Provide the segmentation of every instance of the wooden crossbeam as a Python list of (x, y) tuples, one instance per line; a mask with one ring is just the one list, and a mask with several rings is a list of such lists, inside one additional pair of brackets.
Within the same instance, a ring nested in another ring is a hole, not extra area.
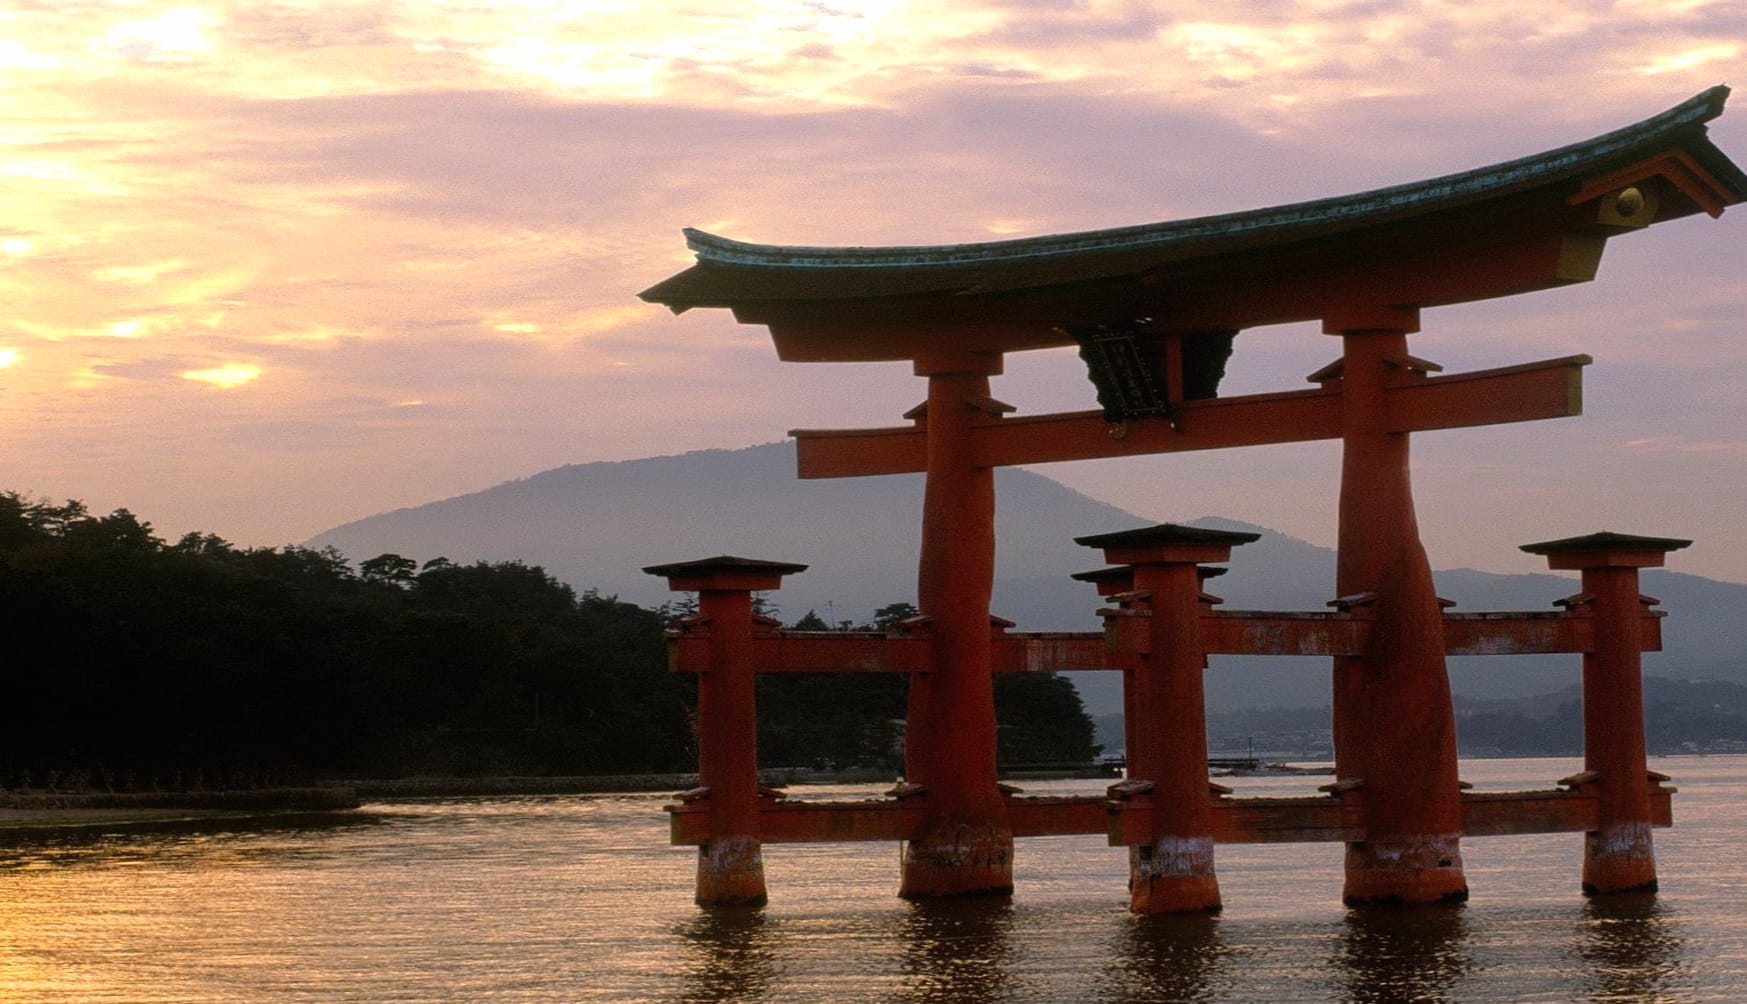
[(992, 665), (995, 672), (1059, 672), (1119, 668), (1119, 660), (1115, 662), (1104, 632), (1001, 633), (994, 638), (992, 649)]
[[(888, 799), (848, 802), (805, 802), (782, 800), (760, 800), (757, 837), (764, 843), (777, 843), (904, 840), (919, 830), (925, 819), (923, 807), (918, 802)], [(675, 845), (704, 844), (711, 840), (709, 804), (706, 799), (667, 807), (670, 817), (670, 842)]]
[[(1366, 839), (1361, 798), (1304, 797), (1214, 798), (1215, 840), (1222, 843), (1337, 842)], [(926, 811), (921, 798), (840, 802), (760, 801), (759, 838), (763, 843), (890, 841), (910, 839), (923, 826)], [(1014, 836), (1104, 834), (1113, 847), (1150, 840), (1152, 814), (1171, 810), (1140, 801), (1114, 802), (1101, 795), (1046, 798), (1015, 797), (1005, 800)], [(1587, 831), (1597, 826), (1597, 795), (1575, 790), (1462, 793), (1463, 837)], [(710, 841), (708, 799), (669, 806), (671, 844), (697, 845)], [(1670, 789), (1658, 788), (1651, 791), (1652, 826), (1667, 827), (1672, 821)]]
[[(1213, 655), (1291, 656), (1361, 655), (1374, 620), (1364, 614), (1217, 610), (1202, 613), (1199, 634), (1204, 652)], [(928, 635), (888, 635), (882, 632), (778, 632), (754, 638), (754, 668), (758, 673), (917, 673), (931, 670), (932, 642)], [(1131, 654), (1145, 651), (1150, 642), (1144, 615), (1125, 612), (1127, 616), (1113, 616), (1109, 630), (1092, 632), (997, 633), (992, 642), (992, 669), (997, 672), (1060, 672), (1118, 670), (1131, 666)], [(1445, 654), (1466, 656), (1580, 653), (1593, 648), (1595, 619), (1579, 612), (1535, 612), (1444, 613)], [(672, 671), (701, 673), (709, 670), (709, 637), (704, 630), (670, 637), (669, 661)], [(1662, 612), (1645, 609), (1640, 624), (1642, 651), (1660, 651)]]
[[(1344, 842), (1366, 840), (1362, 800), (1319, 797), (1292, 798), (1222, 798), (1214, 800), (1215, 840), (1221, 843)], [(1588, 831), (1599, 825), (1598, 799), (1593, 792), (1560, 790), (1510, 792), (1462, 792), (1462, 837), (1471, 837)], [(1110, 815), (1108, 841), (1114, 846), (1148, 843), (1153, 837), (1152, 814), (1171, 810), (1139, 801), (1124, 803)], [(1667, 788), (1651, 791), (1652, 826), (1665, 827), (1672, 824), (1671, 797)]]
[[(1363, 653), (1374, 620), (1364, 615), (1318, 612), (1208, 611), (1201, 615), (1199, 633), (1203, 651), (1210, 655), (1297, 656), (1357, 655)], [(1445, 654), (1463, 656), (1583, 653), (1594, 645), (1594, 618), (1557, 611), (1533, 612), (1444, 613)], [(1129, 668), (1126, 654), (1146, 652), (1150, 642), (1146, 618), (1140, 615), (1112, 616), (1108, 631), (1044, 636), (1036, 642), (1023, 634), (997, 638), (995, 670), (1058, 672)], [(1661, 611), (1644, 611), (1639, 633), (1644, 651), (1661, 651)]]
[[(1361, 655), (1373, 620), (1365, 616), (1333, 613), (1284, 613), (1244, 611), (1209, 611), (1201, 616), (1201, 641), (1207, 654), (1252, 655)], [(1557, 611), (1524, 612), (1444, 613), (1445, 655), (1460, 656), (1583, 653), (1594, 645), (1594, 619)], [(1661, 612), (1646, 611), (1640, 624), (1643, 651), (1661, 651)]]
[[(973, 428), (973, 460), (978, 466), (993, 467), (1333, 439), (1340, 436), (1340, 390), (1338, 381), (1318, 389), (1178, 402), (1173, 405), (1173, 420), (1147, 419), (1113, 425), (1098, 411), (1002, 418)], [(1388, 389), (1387, 405), (1391, 432), (1416, 432), (1574, 416), (1581, 413), (1581, 370), (1593, 360), (1584, 354), (1496, 369), (1412, 379)], [(926, 430), (920, 426), (846, 430), (791, 430), (797, 444), (798, 472), (801, 478), (827, 478), (922, 472), (926, 465)]]

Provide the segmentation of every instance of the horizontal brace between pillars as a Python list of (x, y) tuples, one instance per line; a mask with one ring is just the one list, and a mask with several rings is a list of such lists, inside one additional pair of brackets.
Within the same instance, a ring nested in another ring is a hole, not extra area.
[[(1374, 619), (1368, 616), (1334, 613), (1284, 613), (1248, 611), (1212, 611), (1201, 614), (1199, 632), (1203, 651), (1210, 655), (1275, 655), (1324, 656), (1364, 654)], [(1525, 612), (1444, 613), (1443, 628), (1446, 656), (1464, 656), (1581, 653), (1594, 649), (1595, 620), (1592, 616), (1554, 611)], [(1151, 644), (1145, 616), (1113, 618), (1116, 652), (1145, 652)], [(1661, 612), (1646, 611), (1640, 620), (1642, 651), (1661, 651)]]
[[(1308, 796), (1279, 798), (1213, 798), (1214, 840), (1221, 843), (1350, 842), (1365, 839), (1362, 800)], [(910, 839), (924, 825), (926, 809), (921, 799), (847, 802), (764, 801), (760, 805), (757, 837), (764, 843), (891, 841)], [(1515, 792), (1462, 792), (1463, 837), (1586, 831), (1599, 826), (1599, 799), (1593, 792), (1569, 790)], [(1014, 798), (1005, 801), (1014, 836), (1104, 834), (1113, 847), (1150, 842), (1153, 816), (1158, 809), (1141, 801), (1114, 802), (1102, 796)], [(697, 845), (710, 841), (708, 800), (669, 806), (672, 845)], [(1651, 824), (1660, 828), (1672, 825), (1671, 792), (1654, 788), (1650, 794)]]
[[(1359, 842), (1365, 839), (1362, 799), (1305, 798), (1214, 799), (1214, 839), (1221, 843), (1324, 842)], [(1599, 799), (1593, 792), (1568, 790), (1515, 792), (1462, 792), (1462, 837), (1475, 837), (1585, 831), (1599, 827)], [(1124, 804), (1112, 817), (1108, 839), (1113, 846), (1145, 844), (1152, 840), (1152, 818), (1157, 808), (1138, 801)], [(1650, 825), (1664, 828), (1672, 824), (1671, 791), (1658, 788), (1650, 792)]]
[[(972, 427), (973, 464), (991, 467), (1335, 439), (1341, 436), (1341, 394), (1338, 383), (1318, 389), (1173, 402), (1171, 420), (1144, 419), (1112, 425), (1099, 411), (1009, 417)], [(1387, 431), (1416, 432), (1575, 416), (1581, 413), (1581, 374), (1590, 357), (1579, 355), (1489, 370), (1412, 379), (1386, 390)], [(801, 478), (826, 478), (921, 472), (926, 469), (926, 430), (920, 426), (845, 430), (791, 430), (797, 444), (797, 469)]]
[[(918, 831), (925, 821), (924, 810), (917, 802), (889, 799), (851, 802), (760, 801), (757, 838), (766, 843), (837, 842), (905, 840)], [(706, 801), (666, 806), (670, 816), (670, 843), (677, 845), (695, 845), (707, 843), (711, 839), (710, 812)]]
[[(1200, 637), (1204, 653), (1216, 655), (1319, 656), (1362, 654), (1373, 621), (1369, 616), (1320, 612), (1296, 613), (1213, 611), (1201, 614)], [(887, 635), (879, 632), (778, 632), (753, 638), (751, 660), (758, 673), (918, 673), (931, 669), (932, 641), (928, 636)], [(1111, 618), (1112, 628), (1103, 632), (996, 633), (992, 647), (992, 665), (996, 672), (1056, 672), (1130, 669), (1133, 653), (1146, 652), (1151, 644), (1146, 616), (1136, 615)], [(1509, 655), (1586, 652), (1593, 648), (1595, 620), (1591, 615), (1556, 612), (1444, 614), (1445, 654), (1455, 656)], [(708, 629), (669, 637), (670, 669), (679, 672), (707, 672), (709, 667)], [(1661, 612), (1647, 610), (1640, 621), (1642, 651), (1661, 651)]]
[[(924, 825), (927, 808), (922, 798), (839, 802), (811, 802), (789, 801), (761, 802), (759, 813), (759, 839), (766, 843), (908, 840)], [(1106, 835), (1111, 802), (1103, 795), (1059, 797), (1011, 797), (1005, 800), (1008, 821), (1014, 836), (1034, 836), (1080, 834)], [(671, 843), (681, 845), (706, 843), (711, 837), (707, 801), (667, 806), (671, 819)]]
[[(1217, 843), (1346, 842), (1362, 840), (1365, 832), (1361, 806), (1356, 800), (1346, 802), (1327, 796), (1307, 796), (1292, 798), (1211, 798), (1213, 837)], [(1152, 844), (1159, 832), (1168, 827), (1170, 809), (1141, 798), (1113, 805), (1106, 832), (1111, 847)]]

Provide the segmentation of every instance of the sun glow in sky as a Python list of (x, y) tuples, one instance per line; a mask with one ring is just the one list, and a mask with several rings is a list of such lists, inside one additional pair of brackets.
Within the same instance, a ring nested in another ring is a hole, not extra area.
[(180, 374), (183, 378), (227, 390), (243, 386), (256, 380), (261, 374), (260, 367), (249, 364), (233, 363), (211, 368), (187, 371)]
[[(633, 295), (689, 262), (678, 228), (691, 225), (770, 243), (871, 244), (965, 241), (1121, 225), (1277, 204), (1411, 180), (1531, 153), (1630, 123), (1734, 76), (1747, 64), (1747, 19), (1738, 0), (1486, 3), (1451, 0), (1246, 2), (833, 0), (251, 2), (69, 0), (0, 8), (0, 487), (131, 508), (171, 534), (199, 528), (250, 544), (301, 540), (337, 523), (573, 463), (772, 441), (789, 428), (893, 424), (921, 391), (905, 367), (797, 367), (777, 363), (765, 335), (715, 311), (674, 317)], [(1424, 437), (1415, 457), (1422, 523), (1436, 563), (1529, 571), (1516, 543), (1603, 528), (1700, 538), (1679, 568), (1747, 581), (1747, 404), (1747, 237), (1741, 209), (1614, 242), (1596, 283), (1573, 290), (1427, 313), (1416, 351), (1458, 370), (1585, 351), (1594, 355), (1583, 420)], [(1325, 448), (1056, 467), (1045, 472), (1155, 520), (1223, 514), (1332, 543), (1334, 470)], [(1299, 330), (1247, 334), (1233, 368), (1238, 390), (1290, 389), (1334, 354), (1331, 342)], [(1011, 358), (997, 394), (1030, 413), (1092, 406), (1072, 357)], [(1747, 106), (1713, 125), (1718, 144), (1747, 163)]]

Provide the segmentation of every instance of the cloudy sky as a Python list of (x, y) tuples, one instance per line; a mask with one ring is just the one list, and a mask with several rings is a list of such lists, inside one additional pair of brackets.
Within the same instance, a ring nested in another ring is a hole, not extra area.
[[(776, 441), (791, 427), (890, 425), (925, 392), (904, 365), (779, 365), (764, 333), (711, 310), (675, 317), (634, 294), (688, 264), (682, 225), (768, 243), (865, 244), (975, 241), (1181, 218), (1358, 191), (1530, 154), (1639, 120), (1718, 82), (1747, 82), (1747, 4), (1739, 0), (1538, 0), (1534, 3), (1356, 0), (926, 0), (328, 3), (0, 0), (0, 488), (135, 510), (170, 538), (197, 528), (246, 544), (280, 545), (384, 509), (424, 503), (561, 465)], [(1426, 311), (1413, 351), (1455, 371), (1589, 352), (1584, 418), (1419, 436), (1413, 474), (1433, 563), (1515, 571), (1538, 567), (1515, 544), (1604, 528), (1699, 539), (1672, 567), (1747, 582), (1747, 206), (1716, 219), (1693, 217), (1612, 241), (1596, 283), (1502, 302)], [(1047, 467), (1042, 472), (1154, 520), (1222, 514), (1332, 544), (1337, 447), (1318, 444)], [(1334, 339), (1289, 326), (1242, 336), (1227, 391), (1291, 390), (1339, 351)], [(994, 392), (1026, 413), (1092, 408), (1091, 388), (1070, 352), (1013, 355)], [(1712, 128), (1718, 145), (1747, 164), (1747, 96)]]

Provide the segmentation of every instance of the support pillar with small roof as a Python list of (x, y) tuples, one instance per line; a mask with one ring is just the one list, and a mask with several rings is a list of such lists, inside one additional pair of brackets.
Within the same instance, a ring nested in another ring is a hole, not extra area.
[(1260, 535), (1169, 525), (1076, 538), (1080, 545), (1103, 549), (1105, 561), (1132, 567), (1130, 608), (1146, 626), (1125, 686), (1126, 780), (1112, 794), (1146, 812), (1137, 843), (1130, 847), (1130, 909), (1140, 914), (1218, 910), (1222, 904), (1214, 864), (1213, 795), (1209, 789), (1203, 672), (1206, 658), (1199, 630), (1202, 611), (1201, 564), (1228, 561), (1232, 547), (1256, 541)]
[(768, 794), (759, 786), (757, 751), (753, 592), (778, 588), (784, 576), (805, 570), (807, 565), (720, 556), (701, 560), (650, 566), (643, 571), (668, 579), (671, 590), (698, 592), (698, 613), (691, 623), (707, 646), (709, 671), (699, 674), (697, 700), (699, 785), (683, 797), (708, 809), (708, 840), (699, 844), (695, 902), (708, 906), (758, 906), (767, 900), (758, 817), (760, 800)]
[(1692, 541), (1604, 532), (1522, 546), (1523, 551), (1547, 557), (1550, 569), (1581, 571), (1581, 593), (1564, 601), (1568, 609), (1594, 616), (1594, 639), (1583, 655), (1582, 676), (1585, 770), (1565, 781), (1579, 791), (1593, 792), (1597, 800), (1596, 827), (1585, 832), (1582, 890), (1589, 895), (1656, 890), (1658, 883), (1650, 831), (1655, 822), (1654, 797), (1666, 776), (1647, 770), (1641, 663), (1645, 643), (1641, 610), (1658, 602), (1639, 593), (1639, 568), (1662, 567), (1667, 553), (1690, 546)]

